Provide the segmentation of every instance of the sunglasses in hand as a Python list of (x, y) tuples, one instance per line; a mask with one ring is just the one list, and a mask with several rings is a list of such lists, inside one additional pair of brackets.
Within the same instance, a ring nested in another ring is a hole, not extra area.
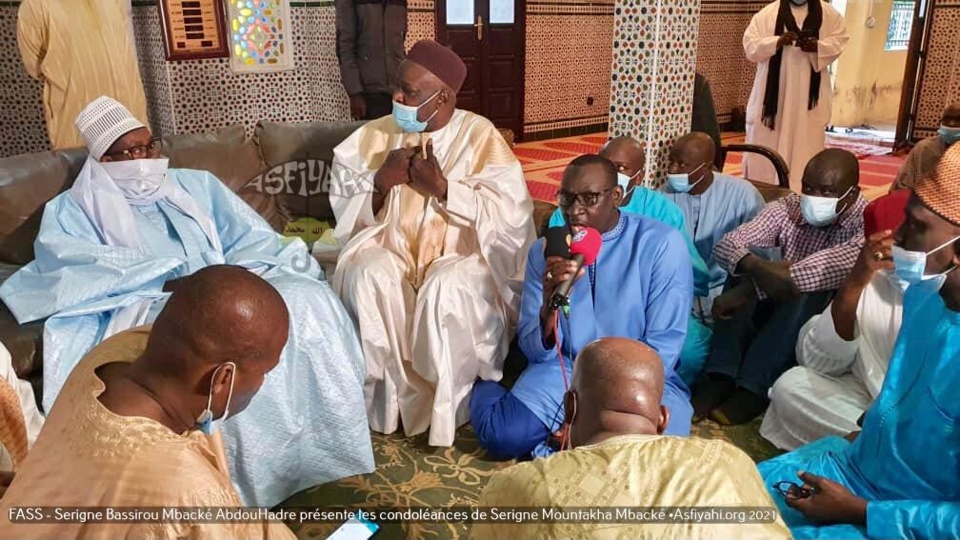
[(802, 486), (792, 481), (780, 481), (773, 485), (773, 488), (785, 498), (789, 496), (795, 498), (807, 498), (811, 496), (815, 493), (815, 489)]

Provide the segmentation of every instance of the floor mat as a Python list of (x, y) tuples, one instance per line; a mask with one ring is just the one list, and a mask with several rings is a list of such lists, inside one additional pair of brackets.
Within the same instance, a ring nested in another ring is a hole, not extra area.
[[(401, 435), (372, 435), (377, 470), (371, 474), (352, 477), (306, 490), (285, 501), (280, 507), (289, 508), (373, 507), (405, 509), (411, 507), (427, 507), (434, 508), (475, 505), (491, 474), (514, 463), (491, 461), (479, 445), (470, 425), (459, 429), (453, 448), (428, 447), (426, 434), (406, 439)], [(736, 445), (758, 462), (778, 454), (777, 450), (758, 435), (760, 419), (742, 426), (720, 426), (709, 421), (694, 425), (693, 436), (725, 440)], [(462, 523), (384, 523), (375, 539), (444, 539), (465, 538), (469, 525)], [(298, 538), (324, 539), (335, 530), (339, 524), (325, 523), (291, 524)]]

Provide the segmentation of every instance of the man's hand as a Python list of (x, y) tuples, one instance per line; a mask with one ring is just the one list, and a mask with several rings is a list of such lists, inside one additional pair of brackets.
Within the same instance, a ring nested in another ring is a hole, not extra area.
[(742, 281), (738, 286), (722, 294), (716, 298), (713, 304), (712, 311), (713, 318), (725, 320), (732, 318), (737, 312), (744, 308), (747, 304), (756, 295), (751, 281), (748, 279)]
[(837, 482), (805, 472), (797, 474), (803, 482), (805, 487), (814, 491), (809, 497), (802, 498), (789, 494), (784, 498), (787, 505), (797, 510), (810, 520), (822, 524), (843, 524), (862, 525), (866, 524), (867, 506), (867, 500), (854, 495), (845, 487)]
[(402, 148), (391, 151), (388, 155), (384, 163), (377, 172), (374, 178), (374, 183), (377, 190), (380, 194), (385, 195), (394, 187), (398, 185), (410, 183), (410, 172), (411, 160), (416, 150), (413, 148)]
[(448, 183), (434, 154), (432, 141), (428, 140), (426, 144), (426, 158), (423, 157), (422, 150), (417, 149), (412, 157), (410, 169), (411, 187), (425, 194), (434, 196), (439, 200), (445, 200), (447, 196)]
[(361, 120), (366, 118), (367, 112), (367, 105), (364, 96), (361, 94), (360, 94), (349, 97), (351, 116), (354, 120)]
[(868, 285), (877, 270), (893, 270), (894, 264), (892, 260), (893, 232), (888, 230), (875, 233), (867, 239), (864, 247), (861, 251), (858, 259), (846, 280), (847, 285), (855, 286), (862, 289)]
[(786, 46), (790, 46), (795, 44), (799, 38), (797, 33), (788, 31), (782, 35), (779, 39), (777, 43), (777, 47), (778, 49), (782, 48)]
[(860, 430), (856, 431), (855, 431), (848, 433), (845, 437), (844, 435), (844, 439), (851, 443), (852, 443), (856, 440), (860, 433)]
[(811, 37), (805, 37), (798, 40), (797, 44), (803, 52), (814, 53), (818, 53), (818, 39), (814, 37), (810, 36)]
[(586, 269), (580, 268), (578, 272), (576, 261), (556, 256), (547, 257), (545, 272), (543, 278), (543, 309), (546, 310), (557, 288), (564, 282), (572, 278), (576, 272), (576, 280), (584, 275)]
[(553, 323), (553, 313), (549, 308), (551, 299), (559, 286), (576, 274), (576, 279), (581, 278), (585, 273), (584, 268), (577, 269), (577, 263), (572, 260), (557, 256), (551, 256), (546, 259), (546, 266), (542, 280), (543, 286), (543, 300), (540, 312), (543, 343), (545, 347), (551, 347), (555, 345), (555, 339)]
[(758, 287), (766, 293), (769, 297), (780, 300), (787, 300), (796, 297), (800, 292), (796, 286), (790, 273), (791, 262), (781, 261), (776, 262), (760, 260), (753, 268), (751, 274)]

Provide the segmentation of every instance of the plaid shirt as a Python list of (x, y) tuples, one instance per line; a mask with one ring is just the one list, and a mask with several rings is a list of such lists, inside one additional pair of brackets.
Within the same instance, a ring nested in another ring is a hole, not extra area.
[[(843, 213), (837, 221), (827, 227), (817, 228), (806, 223), (800, 209), (801, 196), (793, 193), (766, 206), (756, 218), (727, 234), (715, 247), (714, 255), (720, 265), (733, 276), (740, 261), (751, 252), (751, 248), (781, 248), (783, 260), (792, 262), (789, 273), (800, 292), (812, 292), (838, 289), (855, 263), (865, 242), (864, 235), (863, 212), (868, 202), (861, 196), (852, 207)], [(766, 294), (758, 286), (757, 291), (759, 299), (766, 299)]]

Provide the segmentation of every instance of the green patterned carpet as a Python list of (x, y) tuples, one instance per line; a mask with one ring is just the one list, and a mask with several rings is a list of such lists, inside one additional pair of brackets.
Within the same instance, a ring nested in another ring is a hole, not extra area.
[[(454, 448), (437, 448), (428, 446), (426, 434), (408, 439), (400, 435), (372, 435), (377, 470), (372, 474), (352, 477), (301, 492), (283, 503), (282, 507), (337, 507), (364, 506), (405, 508), (420, 506), (425, 507), (468, 506), (476, 503), (490, 475), (512, 463), (490, 461), (480, 447), (470, 426), (460, 428)], [(758, 462), (780, 453), (758, 435), (760, 418), (742, 426), (723, 427), (708, 421), (694, 426), (694, 436), (729, 441), (742, 449)], [(408, 523), (404, 524), (383, 524), (376, 539), (448, 539), (465, 537), (467, 526), (459, 523), (441, 524)], [(290, 524), (299, 538), (324, 539), (338, 526), (331, 524)]]

